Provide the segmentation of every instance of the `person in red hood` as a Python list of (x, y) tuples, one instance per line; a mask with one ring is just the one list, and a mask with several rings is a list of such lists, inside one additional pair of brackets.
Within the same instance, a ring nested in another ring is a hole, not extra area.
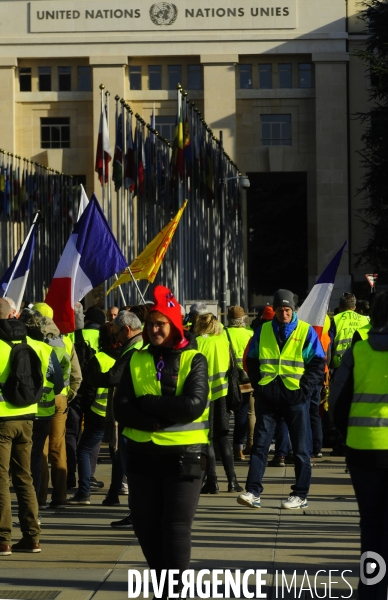
[[(189, 331), (183, 331), (180, 305), (169, 289), (163, 286), (157, 286), (154, 291), (155, 304), (150, 307), (143, 331), (144, 344), (141, 350), (134, 351), (124, 372), (114, 400), (114, 414), (127, 439), (127, 477), (132, 508), (131, 513), (134, 529), (150, 569), (154, 569), (159, 577), (163, 569), (176, 569), (181, 572), (189, 568), (191, 551), (191, 528), (197, 506), (206, 465), (209, 425), (208, 388), (208, 368), (206, 358), (198, 351), (195, 337)], [(162, 597), (167, 598), (166, 586)]]

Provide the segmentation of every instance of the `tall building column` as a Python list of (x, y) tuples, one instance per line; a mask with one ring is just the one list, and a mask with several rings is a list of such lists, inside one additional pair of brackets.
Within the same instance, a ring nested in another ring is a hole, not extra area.
[(17, 62), (17, 58), (0, 58), (0, 112), (1, 132), (1, 147), (5, 150), (12, 153), (16, 153), (15, 118), (16, 105), (15, 98), (16, 80), (15, 73)]
[[(349, 237), (348, 155), (347, 77), (348, 54), (342, 54), (313, 54), (312, 59), (315, 64), (316, 116), (316, 205), (309, 210), (310, 239), (315, 237), (315, 242), (309, 245), (315, 249), (315, 254), (310, 255), (309, 272), (313, 274), (309, 280), (310, 288), (334, 255)], [(346, 250), (339, 267), (332, 299), (331, 306), (335, 306), (340, 294), (351, 289), (351, 278), (349, 272), (349, 254)]]
[(215, 137), (219, 138), (219, 131), (223, 130), (223, 140), (225, 151), (233, 159), (236, 154), (236, 81), (235, 66), (238, 61), (238, 55), (232, 55), (218, 54), (216, 55), (201, 55), (201, 61), (203, 68), (204, 90), (204, 118), (209, 127), (212, 129)]

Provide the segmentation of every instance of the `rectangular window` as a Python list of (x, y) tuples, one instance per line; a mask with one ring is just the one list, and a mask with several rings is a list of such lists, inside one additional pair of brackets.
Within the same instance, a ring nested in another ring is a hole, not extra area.
[(202, 89), (202, 74), (201, 65), (188, 65), (188, 90), (198, 90)]
[(168, 68), (168, 89), (171, 90), (176, 90), (177, 88), (178, 83), (182, 83), (181, 72), (181, 65), (169, 65)]
[(278, 70), (279, 78), (279, 88), (292, 88), (292, 64), (288, 63), (278, 64), (279, 72)]
[(279, 145), (291, 145), (292, 141), (291, 136), (291, 115), (261, 115), (261, 129), (262, 145), (264, 146)]
[(70, 118), (41, 118), (41, 148), (70, 148)]
[(90, 66), (78, 66), (77, 71), (77, 87), (78, 91), (92, 91), (92, 75)]
[(61, 91), (71, 91), (71, 67), (58, 67), (58, 90)]
[(38, 67), (39, 85), (39, 91), (51, 91), (51, 67)]
[(158, 90), (162, 89), (162, 69), (161, 65), (149, 65), (148, 69), (149, 77), (149, 89), (152, 90)]
[(312, 63), (298, 63), (298, 88), (312, 88)]
[(174, 138), (174, 133), (176, 122), (176, 116), (155, 116), (155, 127), (157, 132), (163, 137), (169, 141), (172, 142)]
[(141, 90), (142, 88), (142, 82), (141, 73), (142, 69), (141, 66), (130, 66), (129, 69), (130, 89), (133, 90)]
[(239, 77), (240, 89), (251, 89), (252, 87), (252, 65), (248, 64), (240, 64), (239, 67)]
[(272, 64), (260, 64), (259, 67), (259, 88), (262, 89), (272, 89)]
[(31, 87), (31, 68), (19, 68), (19, 79), (20, 91), (23, 92), (30, 92), (32, 88)]

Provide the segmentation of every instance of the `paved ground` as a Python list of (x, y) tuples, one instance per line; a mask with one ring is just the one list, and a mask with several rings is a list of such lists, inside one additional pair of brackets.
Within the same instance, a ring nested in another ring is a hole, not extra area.
[[(236, 504), (236, 494), (228, 494), (225, 476), (221, 465), (217, 466), (221, 491), (219, 495), (201, 497), (193, 529), (192, 569), (215, 569), (266, 569), (264, 592), (270, 600), (277, 598), (357, 598), (356, 592), (351, 593), (347, 580), (354, 590), (358, 577), (359, 545), (358, 512), (349, 476), (345, 473), (344, 459), (330, 457), (328, 451), (313, 470), (313, 480), (307, 509), (294, 511), (280, 510), (280, 501), (288, 496), (293, 477), (293, 468), (267, 468), (261, 509), (249, 509)], [(128, 597), (128, 569), (147, 569), (133, 530), (113, 530), (109, 525), (110, 521), (126, 516), (125, 497), (121, 497), (122, 507), (109, 508), (100, 505), (106, 492), (105, 488), (99, 493), (93, 493), (91, 507), (68, 507), (62, 511), (47, 510), (42, 512), (42, 554), (14, 554), (8, 557), (1, 557), (0, 588), (0, 599), (69, 600), (123, 600)], [(96, 476), (107, 483), (110, 478), (110, 465), (106, 462), (98, 465)], [(248, 464), (240, 463), (236, 466), (237, 478), (244, 484)], [(255, 591), (255, 578), (249, 577), (250, 591)], [(19, 539), (18, 527), (15, 523), (13, 542)], [(17, 504), (13, 502), (13, 515), (17, 521)], [(291, 584), (293, 572), (297, 570), (296, 585)], [(315, 581), (315, 573), (322, 571)], [(299, 589), (304, 575), (304, 586)], [(329, 576), (332, 582), (329, 594)]]

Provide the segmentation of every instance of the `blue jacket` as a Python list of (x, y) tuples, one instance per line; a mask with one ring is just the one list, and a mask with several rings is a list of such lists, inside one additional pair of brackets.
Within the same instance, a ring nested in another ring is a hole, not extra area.
[[(322, 384), (324, 375), (325, 355), (319, 339), (314, 329), (310, 325), (302, 353), (303, 358), (305, 365), (305, 371), (300, 381), (300, 390), (290, 390), (286, 388), (281, 378), (277, 377), (271, 382), (264, 386), (259, 386), (258, 383), (261, 377), (260, 372), (259, 349), (262, 324), (254, 334), (250, 343), (246, 362), (250, 379), (253, 387), (255, 391), (255, 395), (265, 402), (278, 403), (296, 404), (307, 401), (316, 387)], [(294, 312), (290, 323), (285, 324), (282, 338), (281, 333), (282, 324), (278, 321), (276, 317), (272, 320), (272, 327), (279, 346), (281, 348), (296, 328), (298, 323), (298, 318), (296, 313)]]

